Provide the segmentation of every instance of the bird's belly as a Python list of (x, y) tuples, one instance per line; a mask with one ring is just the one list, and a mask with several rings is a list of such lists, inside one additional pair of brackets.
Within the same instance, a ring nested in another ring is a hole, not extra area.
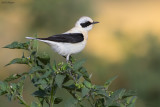
[(54, 44), (50, 44), (53, 50), (59, 54), (65, 56), (77, 53), (83, 50), (86, 44), (86, 43), (84, 40), (83, 42), (75, 43), (59, 43), (55, 42)]

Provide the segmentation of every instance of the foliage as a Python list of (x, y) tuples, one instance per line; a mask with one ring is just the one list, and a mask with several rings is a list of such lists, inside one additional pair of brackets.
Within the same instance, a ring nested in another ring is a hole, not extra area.
[[(114, 79), (118, 77), (114, 77), (108, 80), (105, 84), (101, 86), (93, 84), (90, 79), (91, 76), (88, 74), (86, 69), (82, 66), (85, 62), (85, 60), (75, 61), (72, 57), (70, 63), (66, 63), (62, 62), (58, 64), (55, 61), (53, 65), (52, 66), (50, 62), (50, 58), (47, 54), (39, 55), (37, 53), (37, 44), (35, 40), (32, 41), (24, 43), (21, 43), (15, 42), (9, 45), (5, 46), (5, 48), (16, 49), (25, 49), (25, 50), (30, 52), (30, 53), (29, 57), (25, 57), (23, 53), (22, 58), (16, 58), (14, 59), (8, 64), (6, 66), (13, 64), (25, 64), (29, 66), (30, 70), (27, 72), (20, 74), (14, 74), (10, 76), (3, 81), (0, 81), (0, 95), (6, 95), (10, 101), (18, 99), (20, 103), (21, 104), (27, 107), (42, 107), (46, 105), (50, 106), (48, 107), (53, 107), (53, 105), (61, 103), (63, 100), (63, 96), (61, 97), (56, 97), (56, 93), (58, 88), (64, 89), (68, 91), (72, 97), (65, 105), (65, 107), (75, 107), (79, 106), (81, 107), (85, 107), (85, 103), (87, 102), (89, 103), (91, 107), (134, 107), (135, 103), (137, 97), (135, 95), (135, 91), (126, 91), (125, 89), (121, 89), (114, 91), (110, 91), (108, 88)], [(25, 84), (24, 83), (27, 77), (29, 77), (31, 81), (36, 88), (36, 90), (32, 95), (38, 99), (38, 102), (33, 101), (31, 104), (27, 104), (25, 100), (23, 98), (23, 88)], [(13, 82), (13, 80), (17, 80), (17, 82)]]

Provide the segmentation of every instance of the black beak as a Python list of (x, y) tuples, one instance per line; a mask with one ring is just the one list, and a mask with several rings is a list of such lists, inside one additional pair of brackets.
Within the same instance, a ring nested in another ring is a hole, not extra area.
[(96, 24), (100, 22), (98, 22), (94, 22), (91, 24)]

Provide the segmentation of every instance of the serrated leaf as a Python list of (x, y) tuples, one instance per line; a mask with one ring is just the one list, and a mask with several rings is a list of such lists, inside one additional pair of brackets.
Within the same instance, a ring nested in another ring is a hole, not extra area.
[(30, 107), (41, 107), (41, 105), (36, 102), (32, 102)]
[(68, 64), (63, 64), (63, 66), (61, 68), (62, 71), (66, 70), (68, 68)]
[(3, 95), (7, 93), (7, 91), (1, 91), (0, 89), (0, 95)]
[(120, 102), (116, 101), (115, 101), (108, 107), (120, 107)]
[(105, 101), (104, 98), (100, 98), (96, 100), (95, 107), (106, 107), (104, 104)]
[(86, 59), (83, 59), (74, 63), (73, 68), (75, 71), (82, 67), (83, 64), (85, 63)]
[[(131, 96), (133, 97), (127, 97), (126, 100), (127, 105), (128, 104), (133, 104), (131, 105), (135, 104), (137, 97), (135, 96)], [(129, 107), (133, 107), (135, 106), (131, 106)]]
[(47, 71), (41, 76), (41, 79), (44, 79), (49, 77), (52, 72), (51, 70)]
[(85, 80), (83, 81), (85, 82), (83, 82), (86, 87), (88, 88), (92, 88), (92, 84), (89, 82)]
[(123, 95), (124, 95), (126, 90), (124, 89), (118, 89), (120, 90), (116, 90), (111, 96), (111, 98), (115, 100), (120, 99), (122, 99)]
[(10, 87), (12, 90), (16, 90), (17, 88), (17, 84), (16, 83), (12, 83), (11, 82)]
[(4, 47), (4, 48), (17, 49), (23, 49), (28, 50), (28, 48), (30, 44), (30, 42), (23, 43), (13, 42), (12, 43)]
[(48, 85), (47, 81), (43, 79), (41, 79), (34, 83), (35, 86), (41, 85), (43, 88), (46, 88)]
[(45, 54), (39, 55), (38, 54), (37, 59), (42, 63), (45, 65), (49, 63), (50, 63), (50, 56), (49, 55), (44, 53)]
[(82, 89), (82, 97), (83, 97), (87, 95), (88, 95), (88, 94), (90, 90), (88, 88), (84, 87)]
[(13, 64), (28, 64), (29, 63), (29, 59), (25, 58), (16, 58), (14, 59), (9, 63), (6, 65), (4, 66), (7, 66)]
[(135, 107), (135, 104), (133, 102), (132, 104), (128, 104), (127, 107)]
[(0, 90), (3, 91), (7, 91), (8, 87), (8, 84), (9, 83), (5, 82), (0, 81)]
[(111, 78), (105, 82), (104, 86), (107, 88), (111, 85), (110, 84), (119, 76), (115, 76)]
[(63, 101), (63, 99), (59, 97), (58, 97), (54, 99), (54, 104), (58, 104)]
[(85, 68), (82, 67), (80, 71), (77, 73), (81, 73), (81, 74), (85, 80), (89, 81), (90, 83), (91, 81), (89, 77), (89, 75)]
[[(73, 84), (68, 86), (66, 85), (65, 85), (62, 87), (68, 90), (75, 90), (76, 88), (77, 87)], [(77, 91), (79, 91), (78, 89)]]
[(109, 98), (109, 94), (104, 90), (101, 89), (95, 92), (99, 95), (101, 95)]
[[(28, 74), (28, 72), (25, 72), (21, 74), (14, 74), (5, 79), (4, 81), (9, 82), (15, 80), (15, 79), (19, 79), (20, 77), (22, 77), (21, 80), (26, 78), (26, 74)], [(23, 76), (23, 77), (22, 76)]]
[(107, 106), (105, 107), (110, 107), (110, 105), (112, 105), (114, 100), (110, 98), (106, 98), (106, 104)]
[(136, 96), (137, 94), (135, 90), (130, 90), (126, 92), (125, 93), (123, 97), (126, 98), (124, 97)]
[(94, 86), (96, 90), (101, 90), (106, 88), (104, 86), (94, 85)]
[(8, 78), (7, 77), (4, 81), (8, 82), (19, 78), (22, 76), (18, 74), (14, 74), (10, 75)]
[(43, 98), (48, 96), (50, 95), (46, 92), (44, 91), (46, 90), (42, 90), (40, 89), (36, 91), (32, 94), (33, 96)]
[(53, 67), (52, 67), (54, 71), (57, 71), (57, 65), (55, 60), (54, 59)]
[(38, 99), (42, 106), (43, 106), (44, 102), (44, 98), (38, 98)]
[(34, 66), (36, 67), (32, 67), (29, 72), (29, 74), (31, 74), (39, 71), (43, 71), (43, 69), (39, 66)]
[(59, 88), (62, 88), (62, 82), (63, 84), (64, 79), (66, 76), (67, 75), (63, 75), (57, 74), (59, 75), (56, 75), (55, 81)]
[(79, 101), (73, 98), (71, 98), (67, 100), (64, 106), (65, 107), (75, 107), (75, 106), (78, 102)]

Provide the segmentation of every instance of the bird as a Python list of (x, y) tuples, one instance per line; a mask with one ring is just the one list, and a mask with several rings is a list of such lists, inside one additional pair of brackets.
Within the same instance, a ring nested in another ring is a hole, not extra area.
[(56, 52), (60, 55), (61, 55), (66, 58), (66, 62), (69, 62), (70, 58), (71, 55), (74, 54), (81, 52), (85, 47), (88, 39), (88, 32), (92, 29), (93, 25), (98, 23), (100, 22), (94, 21), (89, 17), (85, 16), (83, 16), (76, 22), (74, 27), (68, 31), (64, 33), (58, 34), (45, 38), (40, 38), (26, 37), (26, 39), (30, 39), (37, 40), (43, 42), (47, 44)]

